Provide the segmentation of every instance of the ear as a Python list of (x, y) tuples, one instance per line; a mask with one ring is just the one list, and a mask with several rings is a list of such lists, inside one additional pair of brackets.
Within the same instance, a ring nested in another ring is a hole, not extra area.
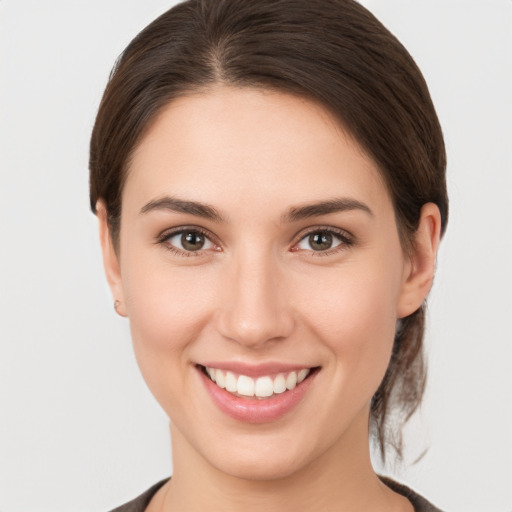
[(412, 242), (412, 249), (405, 266), (402, 287), (398, 303), (397, 312), (398, 318), (403, 318), (415, 312), (422, 304), (431, 288), (434, 277), (437, 252), (440, 240), (441, 226), (441, 219), (439, 208), (433, 203), (426, 203), (422, 208), (419, 224)]
[(106, 276), (115, 304), (119, 304), (115, 308), (117, 313), (122, 316), (127, 316), (126, 312), (123, 288), (122, 283), (119, 259), (114, 247), (107, 219), (107, 211), (103, 201), (98, 201), (96, 205), (96, 211), (99, 223), (99, 234), (102, 251), (104, 268)]

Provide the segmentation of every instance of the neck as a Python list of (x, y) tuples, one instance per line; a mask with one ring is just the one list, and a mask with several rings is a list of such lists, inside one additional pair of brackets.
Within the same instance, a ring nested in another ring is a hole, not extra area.
[(171, 433), (173, 453), (173, 478), (160, 497), (162, 511), (186, 510), (192, 512), (213, 509), (229, 512), (243, 510), (247, 512), (259, 511), (276, 512), (284, 510), (363, 511), (413, 511), (407, 500), (397, 495), (380, 482), (371, 465), (368, 438), (368, 415), (361, 415), (335, 446), (285, 477), (266, 480), (253, 480), (226, 473), (213, 466), (198, 453), (177, 428), (171, 425)]

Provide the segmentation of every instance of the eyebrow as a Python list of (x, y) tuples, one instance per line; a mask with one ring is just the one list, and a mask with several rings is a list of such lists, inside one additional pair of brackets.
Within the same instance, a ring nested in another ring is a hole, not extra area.
[(318, 216), (341, 212), (357, 210), (362, 211), (373, 217), (373, 213), (367, 205), (360, 201), (350, 198), (335, 198), (325, 201), (321, 201), (301, 206), (290, 208), (282, 217), (282, 222), (294, 222), (305, 219)]
[(167, 196), (162, 198), (151, 201), (141, 208), (140, 213), (145, 214), (153, 211), (164, 210), (168, 210), (179, 213), (185, 213), (211, 220), (219, 223), (224, 221), (224, 219), (220, 213), (212, 206), (204, 203), (193, 201), (184, 200)]
[[(309, 218), (318, 216), (347, 211), (360, 210), (373, 217), (373, 213), (367, 205), (355, 199), (349, 198), (335, 198), (329, 200), (316, 202), (301, 206), (292, 207), (282, 215), (281, 222), (286, 223), (295, 222)], [(184, 213), (208, 219), (218, 223), (225, 222), (225, 219), (216, 208), (205, 203), (181, 199), (174, 197), (165, 196), (165, 197), (151, 201), (141, 208), (140, 213), (145, 214), (152, 211), (167, 210), (179, 213)]]

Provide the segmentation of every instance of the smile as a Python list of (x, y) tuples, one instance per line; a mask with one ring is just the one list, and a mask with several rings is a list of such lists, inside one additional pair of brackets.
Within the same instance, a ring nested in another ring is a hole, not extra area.
[(211, 367), (204, 367), (205, 372), (214, 383), (220, 388), (240, 397), (262, 399), (271, 397), (292, 390), (299, 384), (304, 381), (311, 372), (311, 368), (304, 368), (297, 371), (292, 371), (284, 373), (280, 373), (274, 376), (266, 375), (255, 378), (243, 374), (238, 375), (233, 372)]
[(219, 368), (214, 365), (195, 365), (209, 397), (221, 412), (240, 422), (258, 424), (277, 421), (293, 412), (304, 399), (320, 371), (321, 367), (304, 367), (286, 368), (287, 365), (277, 364), (260, 365), (258, 368), (244, 365), (223, 363), (223, 368)]

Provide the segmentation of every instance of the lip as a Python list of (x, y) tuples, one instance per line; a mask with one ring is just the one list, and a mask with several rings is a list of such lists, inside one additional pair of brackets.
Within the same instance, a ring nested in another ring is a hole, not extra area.
[[(304, 398), (318, 373), (319, 368), (315, 368), (308, 377), (293, 389), (281, 394), (274, 395), (266, 399), (244, 398), (236, 396), (215, 384), (204, 372), (199, 365), (195, 367), (209, 395), (214, 403), (221, 411), (237, 421), (254, 424), (260, 424), (276, 421), (295, 409)], [(232, 371), (253, 377), (278, 373), (274, 371), (276, 367), (271, 364), (267, 365), (250, 366), (235, 363), (219, 366), (210, 366)], [(285, 365), (279, 365), (280, 371), (292, 371), (303, 368), (305, 366), (289, 366), (290, 369), (284, 370), (289, 367)], [(252, 372), (246, 371), (252, 369)]]

